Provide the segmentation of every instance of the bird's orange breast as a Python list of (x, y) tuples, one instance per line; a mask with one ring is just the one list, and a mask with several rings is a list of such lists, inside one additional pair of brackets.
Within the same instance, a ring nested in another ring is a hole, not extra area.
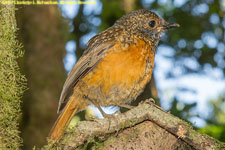
[[(136, 44), (131, 44), (128, 46), (122, 46), (122, 44), (117, 44), (109, 50), (109, 53), (98, 63), (96, 67), (83, 78), (83, 80), (89, 87), (100, 88), (101, 92), (106, 95), (113, 92), (111, 91), (116, 88), (120, 91), (124, 89), (130, 91), (136, 87), (137, 85), (138, 89), (137, 90), (145, 88), (144, 87), (150, 79), (152, 72), (154, 64), (154, 52), (150, 48), (150, 46), (143, 41), (136, 38)], [(147, 65), (153, 66), (152, 68), (148, 68)]]

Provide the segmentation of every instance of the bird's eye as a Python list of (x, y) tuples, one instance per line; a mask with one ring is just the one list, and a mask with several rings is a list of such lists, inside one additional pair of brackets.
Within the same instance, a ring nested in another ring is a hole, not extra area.
[(149, 26), (152, 28), (154, 28), (156, 24), (157, 23), (153, 20), (152, 19), (149, 23)]

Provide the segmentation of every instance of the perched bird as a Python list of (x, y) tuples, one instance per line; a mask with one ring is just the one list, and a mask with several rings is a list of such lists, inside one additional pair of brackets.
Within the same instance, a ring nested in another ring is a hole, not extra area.
[(100, 106), (121, 106), (128, 103), (136, 98), (141, 93), (148, 82), (150, 81), (154, 65), (154, 58), (157, 46), (161, 37), (162, 33), (171, 28), (178, 27), (178, 24), (170, 24), (153, 12), (148, 10), (138, 10), (127, 14), (115, 22), (113, 26), (100, 33), (95, 36), (88, 42), (87, 47), (82, 56), (72, 69), (64, 84), (59, 103), (58, 112), (60, 114), (51, 131), (49, 138), (53, 140), (58, 140), (61, 136), (75, 113), (85, 109), (86, 106), (93, 104), (99, 109), (103, 116), (107, 116), (101, 108)]

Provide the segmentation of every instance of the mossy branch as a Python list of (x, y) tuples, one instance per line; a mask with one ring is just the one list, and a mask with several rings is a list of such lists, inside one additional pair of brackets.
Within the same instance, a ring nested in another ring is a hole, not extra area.
[(21, 143), (22, 145), (22, 140), (19, 136), (18, 125), (18, 120), (21, 114), (20, 104), (21, 100), (20, 99), (23, 93), (26, 86), (26, 80), (24, 76), (20, 74), (19, 68), (17, 62), (17, 58), (23, 56), (23, 51), (21, 50), (21, 46), (16, 39), (16, 33), (17, 29), (16, 26), (15, 13), (15, 9), (14, 5), (5, 5), (1, 4), (1, 0), (0, 1), (0, 149), (5, 150), (5, 149), (10, 150), (15, 150), (20, 149)]
[(140, 104), (136, 107), (124, 113), (114, 117), (110, 118), (103, 119), (99, 119), (95, 121), (82, 121), (77, 124), (74, 128), (66, 132), (62, 138), (59, 142), (51, 142), (43, 149), (62, 149), (66, 150), (75, 149), (114, 149), (115, 147), (125, 149), (131, 148), (138, 149), (143, 148), (164, 149), (210, 149), (221, 149), (225, 148), (224, 144), (206, 135), (203, 135), (194, 130), (193, 127), (184, 121), (174, 116), (169, 113), (164, 111), (149, 100), (144, 101), (146, 102)]

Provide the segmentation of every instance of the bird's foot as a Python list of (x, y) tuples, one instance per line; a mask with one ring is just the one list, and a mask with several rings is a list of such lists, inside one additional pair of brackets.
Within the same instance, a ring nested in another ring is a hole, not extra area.
[(120, 104), (119, 107), (122, 107), (130, 110), (131, 109), (135, 107), (136, 106), (134, 106), (127, 104)]
[(154, 103), (155, 105), (155, 100), (152, 98), (150, 98), (146, 100), (140, 102), (140, 104), (144, 104), (145, 103), (150, 104)]
[(155, 104), (155, 100), (152, 98), (150, 98), (146, 100), (141, 102), (140, 104), (142, 104), (146, 103), (152, 105), (153, 105), (157, 108), (165, 112), (166, 112), (164, 109), (159, 106)]

